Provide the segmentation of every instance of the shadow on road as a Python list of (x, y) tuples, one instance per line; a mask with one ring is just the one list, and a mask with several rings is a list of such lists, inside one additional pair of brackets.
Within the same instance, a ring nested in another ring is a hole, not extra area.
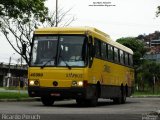
[[(81, 106), (77, 105), (75, 100), (67, 100), (63, 101), (55, 101), (55, 104), (52, 106), (49, 107), (59, 107), (74, 108), (88, 108), (91, 106), (83, 105)], [(110, 100), (102, 100), (104, 101), (99, 101), (96, 107), (104, 107), (108, 106), (106, 107), (111, 106), (118, 106), (132, 104), (134, 103), (135, 104), (140, 102), (136, 101), (128, 101), (124, 104), (116, 104), (114, 103)], [(37, 105), (42, 107), (44, 105), (41, 104)], [(40, 100), (39, 102), (41, 102)]]

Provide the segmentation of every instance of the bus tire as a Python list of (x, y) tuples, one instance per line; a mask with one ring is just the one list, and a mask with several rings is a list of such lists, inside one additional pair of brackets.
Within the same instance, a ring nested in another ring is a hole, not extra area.
[(124, 104), (126, 101), (126, 91), (124, 87), (122, 86), (121, 85), (120, 97), (113, 98), (113, 102), (116, 104)]
[(99, 89), (96, 85), (96, 88), (93, 98), (88, 100), (88, 105), (91, 107), (96, 107), (98, 103), (98, 99), (100, 95), (99, 96), (100, 92), (99, 94)]
[(120, 104), (121, 102), (121, 98), (119, 97), (115, 97), (117, 98), (113, 98), (113, 103), (116, 104)]
[(45, 97), (41, 97), (42, 104), (45, 106), (52, 106), (54, 104), (54, 100), (53, 97), (49, 97), (43, 96)]
[(98, 103), (98, 98), (94, 98), (88, 101), (89, 102), (89, 106), (92, 107), (96, 107)]
[(126, 90), (123, 88), (121, 92), (121, 102), (123, 105), (126, 101)]
[(82, 106), (85, 105), (85, 100), (83, 99), (76, 99), (76, 102), (78, 106)]
[(125, 87), (126, 97), (128, 97), (129, 96), (128, 91), (128, 86), (127, 83)]

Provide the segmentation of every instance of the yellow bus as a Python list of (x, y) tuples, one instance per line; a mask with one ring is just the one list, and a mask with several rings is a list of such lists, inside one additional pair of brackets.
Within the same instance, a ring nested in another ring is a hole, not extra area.
[(132, 50), (116, 42), (112, 41), (108, 35), (101, 31), (95, 28), (89, 27), (57, 27), (55, 28), (44, 28), (36, 29), (34, 33), (32, 50), (31, 61), (28, 71), (28, 92), (30, 97), (40, 97), (43, 104), (47, 106), (53, 105), (54, 101), (61, 99), (75, 99), (78, 105), (83, 105), (96, 106), (99, 98), (112, 99), (116, 103), (126, 103), (126, 97), (131, 95), (133, 90), (134, 78), (134, 72), (132, 58), (133, 54)]

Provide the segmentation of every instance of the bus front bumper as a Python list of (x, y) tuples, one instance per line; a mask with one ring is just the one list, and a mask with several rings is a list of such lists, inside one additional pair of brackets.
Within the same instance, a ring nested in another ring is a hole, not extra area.
[(56, 99), (75, 99), (80, 98), (84, 99), (82, 98), (88, 99), (92, 98), (94, 95), (93, 93), (94, 87), (81, 88), (79, 87), (63, 88), (56, 88), (40, 87), (28, 87), (28, 92), (30, 97), (35, 97), (50, 96), (54, 97)]

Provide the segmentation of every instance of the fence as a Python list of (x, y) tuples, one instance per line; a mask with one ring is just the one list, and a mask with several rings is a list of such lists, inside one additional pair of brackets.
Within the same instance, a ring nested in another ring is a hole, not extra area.
[[(26, 87), (28, 85), (28, 81), (27, 78), (23, 77), (7, 77), (7, 75), (4, 79), (3, 84), (3, 86), (7, 86), (8, 85), (10, 87), (18, 87), (18, 86), (22, 87)], [(8, 82), (9, 82), (9, 83), (8, 84)]]

